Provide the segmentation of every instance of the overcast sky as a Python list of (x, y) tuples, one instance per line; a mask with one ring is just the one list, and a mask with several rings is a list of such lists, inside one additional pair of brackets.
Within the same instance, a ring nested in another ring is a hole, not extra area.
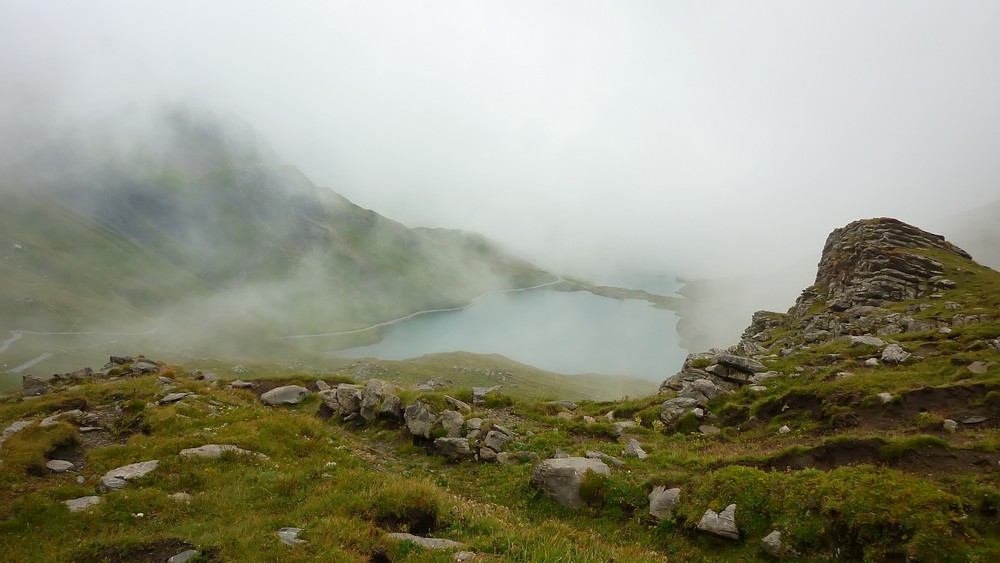
[(0, 118), (51, 122), (182, 100), (245, 118), (267, 137), (284, 160), (299, 165), (317, 184), (330, 186), (356, 202), (413, 226), (446, 226), (480, 231), (550, 268), (618, 264), (697, 274), (737, 274), (807, 257), (815, 264), (827, 232), (856, 218), (890, 215), (917, 223), (1000, 199), (1000, 1), (731, 2), (543, 2), (380, 2), (0, 1)]

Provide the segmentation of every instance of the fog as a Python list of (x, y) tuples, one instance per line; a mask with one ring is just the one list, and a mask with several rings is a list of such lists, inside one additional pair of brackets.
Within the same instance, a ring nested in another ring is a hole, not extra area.
[[(409, 226), (439, 226), (480, 232), (548, 269), (597, 277), (622, 269), (747, 280), (776, 277), (792, 288), (810, 283), (823, 241), (832, 229), (862, 217), (893, 216), (916, 224), (949, 225), (944, 219), (997, 201), (1000, 158), (1000, 4), (987, 2), (904, 2), (419, 2), (0, 2), (0, 163), (16, 162), (46, 139), (96, 127), (125, 146), (136, 129), (148, 134), (150, 110), (182, 102), (246, 121), (270, 144), (279, 159), (296, 165), (313, 181)], [(788, 306), (796, 295), (770, 282), (768, 292), (732, 309)]]

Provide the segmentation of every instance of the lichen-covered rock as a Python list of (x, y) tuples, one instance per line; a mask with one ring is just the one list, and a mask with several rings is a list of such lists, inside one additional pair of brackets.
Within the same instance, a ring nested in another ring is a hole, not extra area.
[(580, 487), (584, 475), (588, 472), (604, 475), (610, 475), (611, 471), (605, 463), (597, 459), (577, 457), (550, 459), (542, 461), (533, 471), (532, 482), (547, 495), (563, 506), (576, 509), (582, 508), (586, 505), (585, 501), (580, 495)]

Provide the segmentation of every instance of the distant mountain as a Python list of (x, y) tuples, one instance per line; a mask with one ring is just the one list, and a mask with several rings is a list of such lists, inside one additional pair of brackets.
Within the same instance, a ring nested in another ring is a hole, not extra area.
[(75, 327), (140, 327), (168, 321), (184, 330), (257, 330), (274, 335), (355, 329), (425, 309), (459, 305), (484, 292), (551, 281), (555, 277), (506, 254), (480, 235), (454, 230), (410, 228), (354, 204), (332, 190), (316, 186), (295, 167), (279, 163), (271, 150), (246, 125), (187, 110), (166, 113), (156, 126), (124, 149), (70, 140), (52, 142), (0, 174), (0, 314), (2, 329), (69, 330)]

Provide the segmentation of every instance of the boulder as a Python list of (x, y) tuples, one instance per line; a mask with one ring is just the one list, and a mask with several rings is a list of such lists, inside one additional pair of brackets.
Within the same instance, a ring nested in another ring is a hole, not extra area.
[(681, 389), (678, 393), (678, 397), (690, 398), (695, 400), (699, 404), (703, 405), (724, 392), (718, 385), (707, 379), (698, 379), (684, 383)]
[(22, 396), (37, 396), (47, 393), (49, 390), (47, 383), (43, 380), (32, 375), (24, 375), (22, 378)]
[(290, 385), (275, 388), (262, 394), (260, 398), (263, 403), (270, 406), (285, 405), (291, 405), (301, 403), (310, 393), (306, 388), (296, 385)]
[(431, 430), (437, 420), (437, 416), (429, 405), (419, 400), (406, 407), (403, 415), (408, 431), (415, 437), (421, 437), (425, 439), (429, 439)]
[(112, 470), (106, 473), (100, 480), (99, 488), (100, 492), (107, 492), (123, 488), (129, 481), (143, 476), (154, 470), (158, 464), (159, 460), (148, 461), (130, 464)]
[(490, 393), (497, 391), (503, 386), (499, 386), (485, 387), (472, 387), (473, 397), (473, 405), (483, 405), (485, 402), (485, 396)]
[(577, 406), (576, 404), (570, 401), (566, 400), (557, 400), (553, 401), (549, 401), (547, 404), (555, 407), (572, 411), (576, 410)]
[(267, 460), (270, 458), (266, 455), (240, 448), (234, 445), (224, 444), (209, 444), (198, 447), (180, 450), (180, 457), (197, 457), (215, 459), (221, 457), (223, 453), (230, 452), (239, 455), (253, 456), (261, 460)]
[(437, 438), (434, 442), (434, 447), (437, 453), (451, 460), (467, 459), (472, 458), (474, 454), (469, 445), (468, 439), (464, 438), (450, 437)]
[(762, 538), (761, 542), (761, 546), (764, 551), (775, 558), (781, 558), (786, 555), (786, 551), (782, 543), (780, 531), (775, 530)]
[(626, 430), (637, 427), (637, 423), (633, 421), (629, 420), (627, 421), (623, 421), (615, 422), (611, 424), (611, 431), (616, 437), (620, 437), (624, 434)]
[(243, 389), (255, 387), (253, 383), (248, 382), (238, 379), (229, 384), (229, 387), (236, 389)]
[(911, 357), (913, 355), (906, 351), (899, 344), (891, 344), (882, 351), (881, 359), (884, 363), (891, 364), (905, 364)]
[(610, 470), (606, 464), (600, 460), (580, 457), (549, 459), (542, 461), (533, 471), (532, 482), (547, 495), (563, 506), (576, 509), (583, 508), (586, 503), (580, 495), (580, 486), (584, 475), (588, 472), (604, 475), (610, 475)]
[(88, 496), (64, 501), (64, 504), (68, 507), (71, 512), (79, 512), (101, 503), (102, 499), (98, 496)]
[(439, 550), (464, 547), (464, 544), (447, 539), (422, 537), (407, 533), (394, 532), (387, 535), (389, 539), (397, 541), (406, 541), (411, 542), (425, 549), (434, 550)]
[(943, 429), (948, 432), (953, 433), (957, 431), (958, 427), (958, 423), (951, 419), (945, 419), (943, 422)]
[(483, 444), (497, 452), (501, 452), (511, 438), (510, 436), (502, 432), (495, 430), (490, 430), (486, 435)]
[(460, 438), (462, 435), (462, 429), (464, 425), (464, 418), (459, 412), (451, 410), (446, 410), (441, 412), (441, 424), (447, 433), (448, 438)]
[(639, 441), (633, 438), (628, 440), (628, 442), (622, 453), (623, 457), (635, 457), (641, 461), (646, 459), (648, 457), (647, 453), (643, 450)]
[(656, 486), (648, 496), (649, 500), (649, 514), (659, 520), (669, 519), (673, 517), (673, 510), (679, 501), (681, 489), (677, 488), (667, 489), (663, 486)]
[(719, 537), (735, 540), (739, 540), (740, 534), (735, 522), (735, 516), (736, 504), (729, 504), (722, 512), (718, 513), (710, 509), (706, 511), (697, 526), (697, 530)]
[(377, 379), (369, 379), (365, 385), (364, 391), (361, 393), (359, 410), (360, 414), (366, 421), (371, 422), (376, 418), (378, 405), (384, 400), (387, 395), (396, 393), (396, 387), (390, 383)]
[(395, 419), (397, 420), (403, 418), (403, 411), (400, 398), (393, 394), (387, 394), (384, 398), (377, 412), (377, 416), (387, 418)]
[[(328, 402), (326, 401), (327, 406), (336, 405), (335, 411), (345, 418), (357, 414), (361, 413), (363, 386), (352, 384), (340, 383), (332, 391), (333, 400)], [(329, 396), (331, 392), (324, 392)]]
[(698, 401), (688, 397), (675, 397), (662, 402), (660, 420), (669, 426), (673, 424), (685, 414), (698, 406)]

